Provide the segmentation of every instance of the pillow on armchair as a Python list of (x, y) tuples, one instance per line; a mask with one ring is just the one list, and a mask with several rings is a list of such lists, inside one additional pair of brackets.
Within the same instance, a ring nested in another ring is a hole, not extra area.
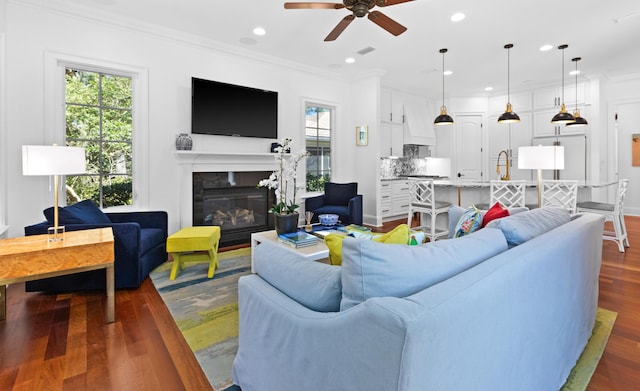
[[(107, 224), (112, 222), (91, 200), (84, 200), (75, 204), (58, 208), (58, 214), (59, 224)], [(54, 221), (54, 207), (49, 207), (43, 211), (46, 220), (52, 225)]]

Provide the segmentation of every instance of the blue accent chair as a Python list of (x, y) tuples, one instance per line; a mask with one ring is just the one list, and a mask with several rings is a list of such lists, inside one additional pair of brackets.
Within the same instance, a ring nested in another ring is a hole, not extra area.
[[(64, 225), (66, 231), (72, 231), (97, 228), (112, 227), (114, 235), (115, 255), (114, 268), (116, 289), (127, 288), (137, 288), (152, 270), (167, 260), (166, 244), (168, 227), (168, 217), (166, 212), (162, 211), (103, 213), (90, 199), (59, 209), (59, 225)], [(105, 269), (96, 270), (26, 282), (26, 291), (39, 291), (62, 292), (105, 289)], [(47, 221), (25, 227), (25, 235), (46, 234), (48, 228), (52, 226), (53, 216), (53, 208), (49, 208), (44, 211)]]
[(317, 223), (319, 214), (337, 214), (341, 223), (345, 225), (352, 224), (362, 225), (363, 221), (363, 200), (362, 195), (357, 194), (357, 189), (358, 185), (356, 182), (346, 183), (325, 182), (324, 187), (324, 193), (325, 194), (305, 199), (305, 210), (313, 212), (312, 222)]

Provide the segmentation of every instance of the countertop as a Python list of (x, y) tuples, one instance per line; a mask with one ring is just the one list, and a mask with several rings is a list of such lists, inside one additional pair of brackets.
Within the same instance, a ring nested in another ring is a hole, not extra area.
[[(434, 186), (451, 187), (490, 187), (491, 181), (474, 181), (454, 179), (446, 178), (448, 179), (438, 179), (434, 178)], [(600, 182), (588, 181), (579, 181), (578, 186), (582, 188), (598, 188), (616, 185), (618, 181), (604, 181)], [(398, 180), (421, 179), (428, 179), (423, 177), (403, 176), (397, 176), (399, 177), (386, 178), (382, 178), (381, 182)], [(535, 187), (538, 185), (537, 180), (529, 180), (525, 182), (527, 187)]]

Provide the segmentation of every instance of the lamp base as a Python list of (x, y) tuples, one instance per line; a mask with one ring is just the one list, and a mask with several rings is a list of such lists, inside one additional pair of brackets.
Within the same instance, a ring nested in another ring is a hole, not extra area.
[(54, 227), (49, 227), (48, 230), (48, 242), (54, 242), (63, 241), (64, 239), (65, 230), (65, 226), (56, 226)]

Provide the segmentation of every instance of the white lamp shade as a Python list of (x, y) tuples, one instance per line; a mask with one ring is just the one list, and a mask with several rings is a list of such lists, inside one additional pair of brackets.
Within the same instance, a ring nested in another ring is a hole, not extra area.
[(564, 169), (564, 146), (543, 146), (527, 146), (518, 148), (518, 169), (532, 169), (549, 170)]
[(23, 175), (38, 175), (42, 176), (55, 175), (69, 175), (86, 173), (86, 166), (85, 149), (81, 147), (58, 146), (22, 145)]

